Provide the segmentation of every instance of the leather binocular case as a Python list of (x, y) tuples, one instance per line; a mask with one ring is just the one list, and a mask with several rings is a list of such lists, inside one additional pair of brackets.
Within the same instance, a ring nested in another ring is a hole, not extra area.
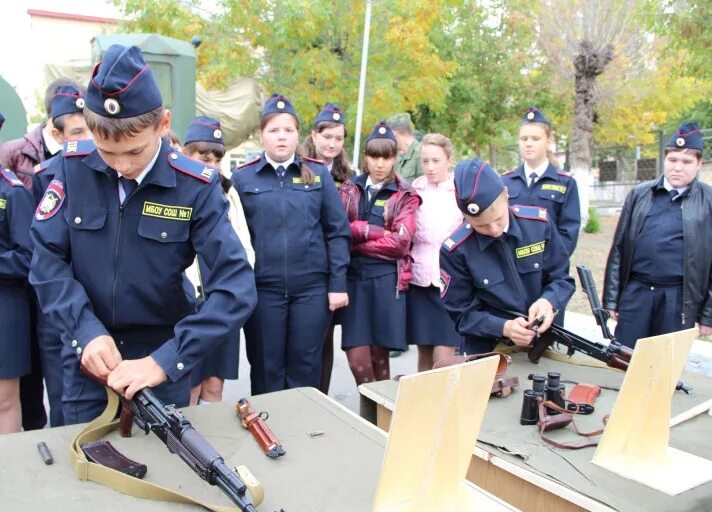
[(455, 356), (437, 361), (432, 368), (436, 369), (472, 361), (492, 356), (499, 356), (498, 367), (495, 376), (490, 395), (499, 398), (504, 398), (510, 395), (515, 387), (519, 386), (518, 377), (514, 377), (505, 375), (511, 364), (511, 360), (510, 356), (497, 352), (489, 352), (480, 354)]

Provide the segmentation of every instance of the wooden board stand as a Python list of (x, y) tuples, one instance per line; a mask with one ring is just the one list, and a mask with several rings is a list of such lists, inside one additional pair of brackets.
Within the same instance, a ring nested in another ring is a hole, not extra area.
[(712, 461), (669, 447), (669, 429), (672, 393), (686, 361), (687, 355), (696, 335), (696, 328), (683, 331), (639, 340), (637, 344), (618, 397), (592, 462), (615, 473), (670, 495), (676, 495), (712, 479)]
[(509, 511), (513, 509), (466, 480), (466, 476), (483, 418), (498, 362), (497, 356), (421, 373), (401, 378), (385, 456), (373, 508), (374, 512), (411, 512), (427, 510), (469, 511)]

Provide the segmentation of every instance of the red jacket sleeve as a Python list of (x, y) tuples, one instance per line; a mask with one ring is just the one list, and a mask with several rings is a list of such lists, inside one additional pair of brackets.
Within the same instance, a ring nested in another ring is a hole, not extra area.
[(416, 222), (416, 214), (421, 201), (420, 197), (413, 193), (407, 193), (403, 198), (399, 209), (388, 231), (382, 227), (371, 225), (357, 227), (361, 236), (356, 236), (354, 227), (355, 223), (351, 223), (354, 243), (352, 251), (355, 254), (389, 260), (396, 260), (407, 256), (411, 249)]

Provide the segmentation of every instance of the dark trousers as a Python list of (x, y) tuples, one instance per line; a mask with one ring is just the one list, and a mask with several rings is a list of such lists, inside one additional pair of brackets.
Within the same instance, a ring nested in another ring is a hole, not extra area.
[(615, 332), (616, 340), (629, 347), (634, 348), (636, 343), (639, 339), (677, 331), (694, 326), (694, 319), (687, 319), (688, 325), (682, 325), (682, 289), (681, 285), (671, 286), (663, 286), (631, 280), (627, 285), (619, 301), (618, 311), (619, 317)]
[[(43, 429), (47, 422), (47, 416), (44, 405), (44, 396), (43, 373), (40, 348), (38, 344), (38, 340), (37, 333), (31, 328), (30, 350), (31, 358), (31, 372), (20, 378), (20, 398), (21, 404), (22, 426), (24, 431)], [(32, 307), (32, 312), (31, 325), (35, 326), (39, 313), (37, 307)]]
[(318, 387), (320, 382), (322, 347), (330, 316), (327, 293), (323, 292), (286, 295), (282, 293), (258, 289), (258, 302), (255, 310), (245, 326), (246, 348), (247, 356), (251, 366), (250, 374), (252, 395), (306, 386)]
[[(64, 375), (63, 412), (65, 424), (69, 425), (88, 422), (99, 416), (106, 406), (107, 396), (105, 388), (83, 374), (79, 367), (79, 358), (73, 349), (65, 344), (62, 348), (62, 355)], [(166, 404), (173, 404), (177, 407), (184, 407), (189, 404), (190, 392), (190, 374), (188, 373), (179, 380), (175, 382), (168, 381), (152, 389), (156, 396)], [(124, 360), (139, 359), (148, 356), (164, 342), (158, 343), (124, 343), (118, 347)]]
[(459, 351), (463, 355), (471, 355), (492, 352), (500, 340), (496, 338), (483, 338), (471, 337), (465, 336)]
[(51, 427), (64, 426), (62, 397), (63, 385), (62, 344), (59, 333), (51, 325), (47, 317), (39, 313), (37, 321), (37, 333), (39, 350), (48, 398), (50, 412), (49, 417)]

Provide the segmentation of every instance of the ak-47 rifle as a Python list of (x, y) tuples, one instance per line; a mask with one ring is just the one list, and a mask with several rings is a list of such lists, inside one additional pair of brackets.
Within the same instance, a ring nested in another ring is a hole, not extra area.
[[(582, 287), (582, 291), (586, 294), (594, 317), (601, 330), (603, 337), (609, 341), (609, 346), (614, 350), (622, 348), (629, 352), (632, 356), (632, 350), (620, 344), (608, 327), (607, 322), (610, 317), (610, 312), (603, 308), (599, 298), (594, 280), (590, 269), (583, 265), (578, 265), (576, 268)], [(686, 386), (682, 381), (678, 381), (675, 389), (680, 390), (688, 394), (692, 389)], [(629, 355), (626, 361), (630, 361)]]
[[(258, 512), (247, 493), (247, 487), (236, 471), (229, 468), (220, 455), (197, 431), (181, 412), (172, 405), (165, 405), (153, 392), (150, 388), (143, 388), (135, 393), (133, 399), (129, 400), (121, 396), (122, 412), (121, 410), (122, 436), (128, 436), (124, 428), (129, 427), (128, 435), (130, 435), (130, 416), (133, 416), (133, 421), (146, 435), (152, 431), (166, 446), (169, 451), (177, 455), (203, 480), (218, 487), (242, 512)], [(82, 371), (94, 380), (99, 380), (83, 367)]]
[[(543, 316), (531, 323), (529, 328), (537, 332), (528, 355), (529, 361), (537, 363), (548, 347), (555, 342), (567, 347), (567, 355), (571, 356), (576, 352), (580, 352), (605, 363), (609, 366), (623, 371), (627, 370), (632, 352), (630, 348), (617, 344), (606, 345), (588, 340), (553, 323), (545, 333), (539, 333), (538, 328), (543, 322)], [(526, 319), (528, 315), (520, 312), (494, 308), (512, 318), (522, 317)]]

